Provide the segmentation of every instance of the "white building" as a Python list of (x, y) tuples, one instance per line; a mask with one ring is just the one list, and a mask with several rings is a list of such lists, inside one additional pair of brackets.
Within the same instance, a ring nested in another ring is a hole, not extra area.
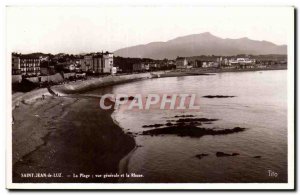
[(253, 64), (255, 63), (255, 59), (243, 58), (236, 58), (238, 59), (233, 59), (229, 60), (229, 65), (233, 65), (242, 64), (240, 65), (249, 64)]
[(107, 52), (106, 52), (101, 55), (103, 55), (103, 59), (104, 63), (102, 64), (104, 64), (103, 69), (103, 73), (111, 73), (113, 65), (113, 53)]
[(243, 58), (238, 58), (234, 59), (230, 59), (229, 62), (229, 66), (235, 66), (237, 68), (253, 68), (255, 64), (256, 60), (255, 62), (255, 59)]

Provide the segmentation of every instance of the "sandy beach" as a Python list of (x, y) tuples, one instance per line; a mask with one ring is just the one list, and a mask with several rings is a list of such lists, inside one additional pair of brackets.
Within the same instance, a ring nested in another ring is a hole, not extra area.
[[(38, 89), (25, 93), (21, 93), (13, 94), (12, 101), (12, 111), (13, 123), (12, 127), (13, 171), (13, 182), (20, 183), (27, 182), (25, 183), (38, 182), (44, 183), (75, 182), (117, 182), (119, 178), (74, 178), (72, 174), (115, 174), (120, 172), (124, 173), (127, 168), (122, 166), (124, 170), (119, 170), (119, 163), (135, 146), (135, 141), (130, 135), (126, 135), (123, 131), (113, 120), (111, 116), (114, 110), (101, 110), (99, 106), (99, 97), (88, 97), (77, 93), (95, 88), (143, 79), (152, 77), (149, 73), (129, 75), (101, 77), (83, 81), (79, 81), (51, 87), (51, 89), (43, 88)], [(25, 175), (45, 173), (49, 174), (61, 173), (63, 177), (53, 178), (46, 177), (40, 178)]]
[[(34, 182), (49, 183), (53, 182), (57, 183), (62, 182), (117, 182), (118, 178), (111, 178), (107, 179), (99, 178), (73, 178), (71, 174), (78, 174), (82, 173), (87, 174), (114, 174), (119, 172), (118, 168), (120, 160), (130, 152), (135, 146), (135, 142), (133, 138), (123, 132), (121, 128), (114, 123), (111, 117), (113, 110), (102, 111), (98, 105), (99, 100), (96, 98), (92, 99), (80, 98), (52, 97), (49, 96), (44, 99), (39, 99), (29, 104), (21, 103), (18, 107), (13, 110), (13, 114), (14, 122), (12, 127), (13, 161), (13, 182), (25, 182), (29, 183)], [(22, 177), (20, 173), (62, 173), (63, 177), (53, 178), (34, 178)]]

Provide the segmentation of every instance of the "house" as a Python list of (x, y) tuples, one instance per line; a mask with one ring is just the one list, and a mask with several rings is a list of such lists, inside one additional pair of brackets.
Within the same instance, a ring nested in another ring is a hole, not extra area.
[(86, 55), (82, 58), (79, 61), (82, 71), (86, 72), (97, 73), (111, 73), (111, 72), (113, 65), (113, 53), (106, 52), (104, 53), (103, 52), (99, 53)]
[(226, 58), (224, 58), (221, 63), (221, 65), (228, 66), (229, 64), (229, 60)]
[(12, 56), (12, 75), (20, 75), (21, 73), (21, 68), (20, 57), (13, 55)]
[(213, 61), (209, 60), (203, 60), (197, 63), (201, 64), (200, 65), (200, 67), (205, 68), (209, 68), (214, 66), (215, 65), (217, 64)]
[(90, 71), (93, 64), (93, 56), (91, 55), (86, 55), (81, 59), (80, 58), (79, 63), (83, 72), (88, 72)]
[(204, 68), (217, 67), (219, 65), (218, 58), (217, 60), (215, 56), (201, 56), (197, 57), (198, 58), (192, 60), (193, 62), (193, 67), (198, 68)]
[(253, 60), (248, 58), (237, 58), (237, 62), (241, 64), (251, 64), (255, 63), (255, 62), (254, 58)]
[(107, 51), (104, 53), (102, 53), (104, 62), (103, 65), (103, 72), (101, 73), (111, 73), (113, 65), (114, 65), (113, 62), (113, 53), (111, 53)]
[(231, 66), (237, 66), (239, 63), (236, 59), (232, 58), (228, 61), (230, 67)]
[(255, 59), (243, 58), (237, 58), (235, 59), (233, 58), (229, 60), (229, 66), (232, 66), (240, 69), (247, 68), (254, 68), (255, 62), (256, 62)]
[(114, 75), (117, 73), (117, 67), (112, 67), (111, 74)]
[(40, 60), (38, 57), (31, 55), (13, 54), (12, 55), (12, 74), (20, 74), (24, 76), (36, 76), (40, 75)]
[(150, 64), (149, 63), (145, 63), (144, 65), (144, 69), (147, 71), (151, 70), (150, 69)]
[(133, 70), (132, 68), (133, 72), (143, 72), (147, 70), (149, 70), (149, 64), (141, 63), (136, 63), (134, 64), (133, 65)]
[(188, 64), (188, 62), (186, 58), (184, 57), (177, 57), (175, 62), (176, 66), (176, 69), (183, 69), (187, 68)]
[[(151, 62), (149, 65), (148, 63), (149, 69), (147, 70), (151, 69), (149, 70), (157, 70), (159, 68), (159, 64), (154, 62)], [(147, 69), (148, 67), (144, 67)]]
[(91, 72), (96, 73), (103, 73), (103, 55), (101, 54), (94, 54), (96, 55), (92, 56), (92, 61)]

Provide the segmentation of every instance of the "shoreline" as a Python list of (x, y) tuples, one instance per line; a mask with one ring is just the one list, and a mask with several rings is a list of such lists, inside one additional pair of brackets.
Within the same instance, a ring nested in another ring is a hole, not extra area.
[[(128, 172), (128, 167), (129, 161), (132, 155), (137, 148), (136, 142), (134, 137), (131, 135), (127, 134), (126, 130), (122, 127), (116, 119), (115, 117), (117, 110), (113, 109), (112, 109), (113, 111), (110, 116), (111, 116), (113, 122), (120, 128), (121, 128), (124, 133), (129, 136), (133, 138), (135, 143), (134, 146), (131, 151), (124, 156), (119, 162), (118, 167), (118, 175), (125, 174)], [(125, 176), (124, 178), (119, 177), (118, 180), (119, 183), (125, 182), (126, 180)]]
[(69, 83), (51, 86), (51, 91), (46, 88), (39, 88), (25, 93), (19, 92), (12, 94), (12, 110), (21, 102), (32, 102), (44, 96), (52, 96), (51, 92), (52, 92), (60, 96), (67, 96), (72, 94), (76, 94), (102, 87), (125, 83), (132, 82), (144, 79), (158, 78), (169, 77), (194, 76), (201, 76), (212, 75), (216, 73), (239, 72), (263, 71), (280, 70), (287, 70), (287, 67), (275, 67), (277, 68), (245, 69), (192, 69), (192, 71), (160, 71), (144, 73), (133, 74), (125, 75), (109, 76), (105, 77), (92, 78), (88, 80), (81, 80)]
[[(44, 114), (47, 119), (44, 123), (50, 123), (55, 117), (66, 116), (66, 109), (69, 109), (68, 104), (72, 105), (73, 104), (71, 100), (75, 99), (75, 103), (79, 99), (83, 101), (80, 95), (76, 98), (76, 93), (95, 88), (135, 81), (142, 79), (165, 77), (171, 77), (175, 75), (168, 75), (168, 72), (163, 72), (163, 74), (153, 73), (149, 78), (149, 74), (137, 74), (139, 78), (132, 78), (130, 75), (122, 79), (111, 80), (116, 77), (110, 77), (109, 82), (105, 83), (100, 83), (104, 80), (98, 79), (87, 82), (82, 82), (79, 84), (74, 83), (55, 86), (51, 89), (60, 96), (65, 96), (63, 97), (56, 97), (51, 95), (47, 89), (43, 88), (24, 94), (27, 99), (19, 100), (23, 98), (17, 95), (18, 99), (14, 102), (20, 101), (18, 107), (13, 107), (13, 112), (21, 112), (28, 114), (27, 116), (23, 117), (19, 120), (14, 120), (15, 123), (24, 122), (22, 128), (25, 130), (19, 135), (14, 135), (14, 128), (16, 124), (14, 124), (13, 131), (13, 148), (20, 148), (13, 151), (13, 174), (14, 182), (54, 182), (54, 181), (48, 179), (41, 181), (35, 179), (21, 178), (16, 177), (17, 172), (26, 170), (31, 161), (37, 160), (46, 152), (42, 150), (49, 145), (49, 140), (52, 140), (51, 147), (57, 147), (55, 139), (50, 139), (54, 135), (62, 129), (57, 128), (56, 125), (47, 126), (51, 129), (43, 130), (39, 129), (44, 125), (39, 119), (40, 115)], [(101, 110), (102, 116), (105, 116), (106, 119), (101, 128), (108, 128), (119, 133), (117, 134), (124, 138), (117, 137), (115, 138), (128, 140), (129, 145), (121, 155), (119, 155), (117, 160), (111, 160), (115, 163), (114, 172), (121, 174), (126, 172), (130, 157), (136, 148), (135, 139), (129, 135), (124, 130), (115, 120), (113, 115), (115, 110), (111, 109), (110, 111)], [(55, 182), (96, 182), (125, 182), (118, 178), (105, 180), (93, 179), (88, 180), (84, 179), (77, 179), (73, 180), (69, 178), (57, 179), (60, 181), (55, 180)], [(180, 76), (188, 76), (205, 75), (203, 72), (199, 73), (188, 74), (183, 72), (179, 72)], [(24, 139), (16, 145), (14, 137), (21, 138)], [(31, 166), (30, 171), (43, 171), (43, 169), (33, 169)], [(46, 111), (49, 110), (54, 109), (50, 116), (46, 116), (49, 112)], [(50, 172), (53, 171), (50, 165), (48, 166), (38, 165), (44, 167), (48, 167)], [(45, 99), (39, 98), (43, 95), (47, 95)], [(125, 147), (121, 145), (117, 145), (118, 149)], [(28, 129), (31, 129), (31, 133), (27, 133)], [(93, 130), (99, 126), (98, 126), (89, 129)], [(52, 133), (52, 128), (57, 129)], [(60, 108), (58, 108), (60, 104), (64, 105)], [(107, 149), (109, 149), (110, 145), (106, 145)], [(79, 169), (75, 164), (75, 170)], [(27, 107), (27, 112), (22, 112), (26, 109)], [(256, 70), (260, 72), (265, 70)], [(49, 103), (49, 100), (55, 101)], [(50, 104), (54, 102), (54, 106)], [(38, 110), (38, 114), (34, 113)], [(31, 139), (31, 135), (35, 135)], [(109, 133), (105, 136), (110, 136)], [(118, 162), (116, 166), (116, 161)]]

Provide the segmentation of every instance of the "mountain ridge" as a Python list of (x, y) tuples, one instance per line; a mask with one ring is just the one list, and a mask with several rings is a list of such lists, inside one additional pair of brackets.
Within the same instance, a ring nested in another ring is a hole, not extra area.
[(116, 56), (127, 57), (147, 58), (158, 59), (165, 59), (163, 58), (173, 59), (179, 56), (185, 56), (185, 57), (201, 55), (219, 55), (224, 56), (229, 55), (248, 54), (255, 55), (278, 54), (287, 54), (287, 45), (277, 45), (271, 42), (263, 40), (261, 41), (249, 39), (248, 37), (244, 37), (236, 39), (226, 38), (221, 38), (211, 34), (210, 32), (203, 32), (205, 33), (187, 35), (174, 38), (164, 42), (162, 41), (151, 42), (146, 44), (141, 44), (120, 49), (114, 52)]

